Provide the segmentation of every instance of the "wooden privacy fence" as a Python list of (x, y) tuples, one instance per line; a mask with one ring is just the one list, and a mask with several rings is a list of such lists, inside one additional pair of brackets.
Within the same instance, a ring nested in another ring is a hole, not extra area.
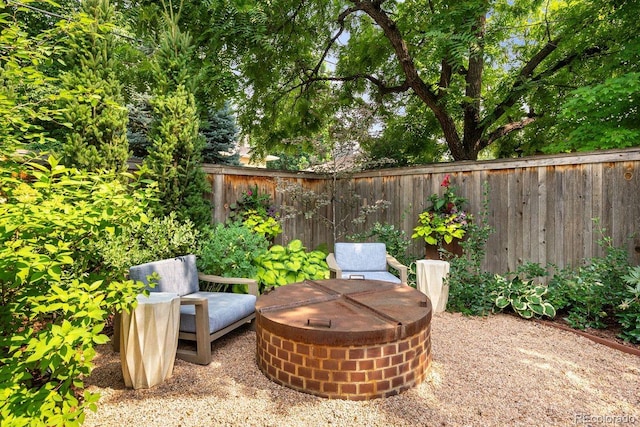
[[(256, 185), (261, 193), (270, 194), (276, 206), (294, 207), (299, 214), (282, 220), (284, 231), (278, 242), (283, 243), (299, 238), (309, 249), (325, 243), (331, 249), (334, 242), (332, 227), (327, 227), (323, 218), (337, 222), (344, 219), (345, 228), (338, 230), (338, 241), (346, 235), (369, 229), (375, 222), (391, 224), (411, 235), (419, 213), (429, 205), (428, 197), (433, 193), (442, 193), (441, 182), (448, 173), (459, 195), (468, 199), (468, 210), (476, 216), (481, 210), (483, 199), (483, 183), (488, 184), (488, 223), (494, 230), (487, 243), (487, 255), (483, 267), (488, 271), (498, 273), (512, 271), (527, 261), (564, 267), (604, 253), (598, 242), (602, 237), (598, 229), (603, 228), (616, 246), (625, 247), (632, 263), (640, 265), (640, 190), (638, 174), (640, 170), (640, 148), (569, 155), (543, 156), (505, 160), (435, 164), (426, 166), (361, 172), (337, 179), (314, 173), (289, 173), (260, 169), (204, 165), (212, 186), (211, 201), (214, 207), (214, 221), (225, 221), (230, 207), (243, 192)], [(358, 216), (362, 209), (382, 200), (390, 202), (389, 208), (373, 212), (363, 224), (351, 224), (349, 220)], [(324, 195), (328, 203), (314, 213), (314, 205), (298, 191), (280, 191), (283, 185), (305, 190), (306, 194)], [(425, 253), (423, 243), (414, 240), (410, 249), (417, 259)], [(594, 223), (593, 218), (599, 219), (599, 226)]]

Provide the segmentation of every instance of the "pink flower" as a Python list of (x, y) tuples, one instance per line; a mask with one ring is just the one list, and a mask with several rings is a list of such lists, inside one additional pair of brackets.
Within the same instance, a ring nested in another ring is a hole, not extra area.
[(450, 185), (450, 176), (448, 173), (443, 180), (440, 186), (447, 187)]

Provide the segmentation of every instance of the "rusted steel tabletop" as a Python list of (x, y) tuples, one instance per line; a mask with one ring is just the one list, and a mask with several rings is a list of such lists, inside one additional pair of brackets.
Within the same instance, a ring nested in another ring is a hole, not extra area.
[(429, 325), (432, 314), (431, 303), (425, 295), (413, 288), (406, 285), (380, 281), (351, 279), (330, 279), (316, 281), (308, 280), (303, 282), (282, 286), (258, 298), (256, 305), (256, 319), (258, 328), (264, 328), (278, 335), (306, 343), (332, 345), (355, 345), (391, 342), (415, 334)]

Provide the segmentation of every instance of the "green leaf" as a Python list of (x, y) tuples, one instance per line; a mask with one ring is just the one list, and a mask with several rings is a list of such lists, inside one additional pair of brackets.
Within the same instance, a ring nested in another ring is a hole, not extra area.
[(301, 241), (296, 239), (290, 242), (287, 247), (290, 251), (294, 252), (298, 252), (303, 250), (304, 249), (303, 245)]
[(526, 297), (526, 298), (530, 305), (540, 305), (542, 301), (542, 299), (538, 296), (534, 295), (530, 295)]
[(495, 301), (495, 305), (500, 309), (503, 309), (510, 305), (510, 300), (509, 300), (503, 296), (499, 296)]
[(93, 341), (94, 343), (99, 345), (101, 344), (105, 344), (109, 342), (109, 338), (107, 335), (101, 334), (100, 335), (96, 335), (93, 337)]
[(533, 312), (530, 310), (519, 310), (517, 311), (520, 316), (526, 319), (529, 319), (533, 317)]
[(556, 316), (556, 311), (554, 307), (549, 303), (544, 303), (543, 306), (543, 315), (553, 318)]
[(545, 314), (544, 313), (544, 306), (540, 304), (529, 304), (529, 306), (530, 310), (536, 314), (541, 315)]
[(527, 309), (527, 304), (519, 300), (514, 300), (513, 302), (512, 300), (512, 305), (513, 309), (519, 312), (523, 310)]

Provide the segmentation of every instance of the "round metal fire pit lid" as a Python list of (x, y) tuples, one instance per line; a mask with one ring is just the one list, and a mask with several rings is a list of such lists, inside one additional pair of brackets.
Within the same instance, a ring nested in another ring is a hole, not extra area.
[(312, 344), (335, 345), (359, 345), (391, 342), (415, 334), (429, 325), (432, 314), (431, 303), (425, 295), (415, 289), (405, 285), (379, 281), (365, 280), (331, 279), (319, 281), (308, 281), (282, 286), (266, 294), (260, 296), (256, 304), (256, 312), (257, 322), (264, 328), (281, 337)]

